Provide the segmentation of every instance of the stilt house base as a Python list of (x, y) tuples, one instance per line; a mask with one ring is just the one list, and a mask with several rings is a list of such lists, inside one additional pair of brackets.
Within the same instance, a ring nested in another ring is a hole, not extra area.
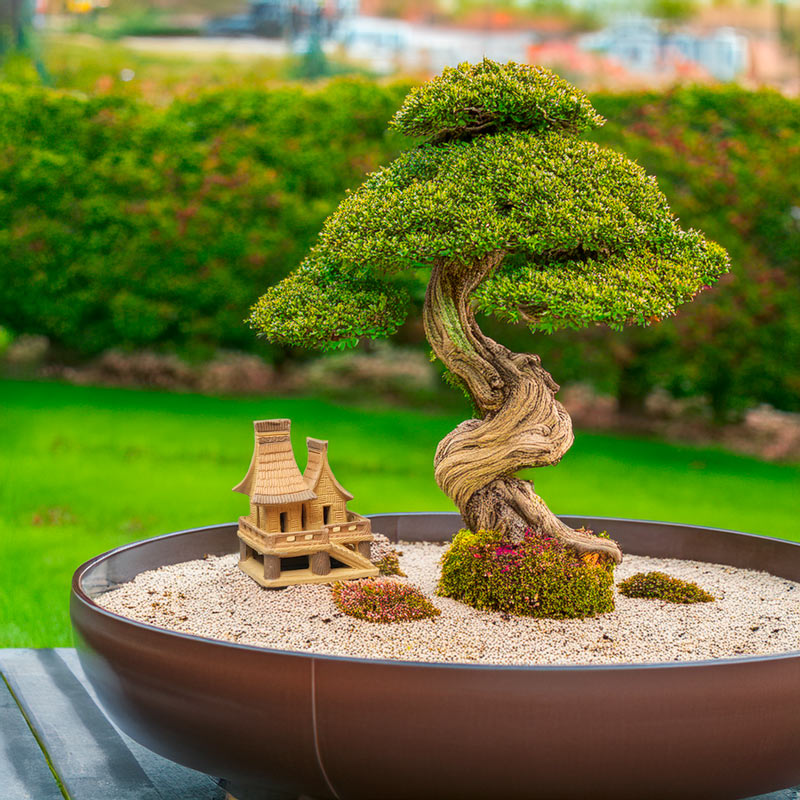
[[(333, 558), (342, 565), (337, 567), (332, 564), (331, 551), (321, 551), (306, 557), (300, 556), (285, 558), (275, 555), (261, 554), (252, 550), (242, 543), (239, 550), (244, 551), (244, 558), (240, 552), (239, 568), (246, 574), (261, 585), (268, 588), (282, 588), (287, 586), (305, 583), (314, 583), (319, 584), (377, 576), (380, 570), (369, 562), (369, 566), (350, 566), (340, 559), (356, 560), (337, 552)], [(321, 561), (323, 570), (327, 564), (327, 572), (315, 571), (315, 566), (318, 570)], [(273, 574), (277, 572), (277, 578), (267, 578), (266, 573)], [(303, 566), (302, 561), (306, 562), (309, 566)], [(349, 556), (356, 555), (351, 550)]]

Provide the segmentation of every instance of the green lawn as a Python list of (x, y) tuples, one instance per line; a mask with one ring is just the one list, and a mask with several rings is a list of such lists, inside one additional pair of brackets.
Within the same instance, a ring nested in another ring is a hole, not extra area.
[[(339, 478), (357, 497), (352, 506), (360, 512), (446, 510), (452, 507), (433, 482), (431, 461), (436, 442), (460, 420), (457, 416), (418, 413), (411, 410), (344, 407), (313, 398), (236, 399), (68, 386), (60, 384), (0, 381), (0, 646), (57, 646), (71, 643), (67, 607), (69, 579), (75, 567), (95, 554), (126, 542), (183, 528), (233, 520), (247, 509), (247, 499), (229, 490), (246, 472), (252, 448), (251, 419), (290, 416), (301, 469), (305, 435), (331, 439), (331, 462)], [(715, 450), (675, 446), (647, 440), (583, 433), (558, 468), (537, 471), (537, 488), (557, 512), (683, 521), (798, 539), (797, 521), (800, 467), (777, 466)]]

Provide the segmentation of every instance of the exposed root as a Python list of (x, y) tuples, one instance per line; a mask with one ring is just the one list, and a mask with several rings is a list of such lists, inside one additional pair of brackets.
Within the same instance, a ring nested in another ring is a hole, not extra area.
[(465, 421), (441, 441), (435, 457), (436, 481), (462, 512), (465, 522), (472, 530), (499, 530), (520, 538), (527, 528), (557, 538), (580, 553), (599, 553), (621, 562), (622, 554), (616, 542), (571, 529), (559, 520), (534, 491), (532, 482), (513, 477), (518, 470), (557, 464), (574, 441), (569, 414), (554, 397), (559, 387), (541, 364), (538, 356), (512, 352), (483, 334), (473, 316), (469, 299), (473, 289), (502, 261), (503, 253), (495, 253), (475, 268), (466, 269), (457, 265), (437, 264), (433, 270), (426, 299), (424, 319), (429, 342), (448, 369), (462, 380), (482, 417)]
[(507, 534), (513, 540), (521, 542), (527, 529), (555, 538), (580, 554), (593, 553), (608, 557), (618, 563), (622, 561), (622, 553), (616, 542), (587, 532), (570, 528), (555, 515), (535, 492), (531, 482), (515, 478), (500, 478), (474, 493), (462, 511), (465, 523), (471, 530), (497, 530)]

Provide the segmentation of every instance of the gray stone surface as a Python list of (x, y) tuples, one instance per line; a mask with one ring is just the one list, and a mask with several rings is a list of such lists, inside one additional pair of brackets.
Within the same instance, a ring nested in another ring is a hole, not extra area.
[[(14, 753), (20, 742), (25, 742), (20, 719), (38, 748), (41, 761), (47, 769), (46, 754), (68, 797), (73, 800), (222, 800), (224, 793), (210, 777), (173, 763), (145, 749), (120, 732), (96, 703), (96, 697), (88, 686), (73, 651), (37, 650), (0, 650), (0, 668), (13, 706), (6, 699), (5, 714), (18, 719), (13, 728), (3, 725), (0, 731), (5, 753)], [(0, 796), (11, 798), (31, 796), (37, 800), (50, 800), (47, 791), (56, 788), (54, 798), (63, 796), (49, 767), (50, 781), (42, 780), (41, 771), (16, 776), (26, 781), (28, 794), (10, 792), (0, 785)], [(37, 762), (27, 747), (31, 761)]]

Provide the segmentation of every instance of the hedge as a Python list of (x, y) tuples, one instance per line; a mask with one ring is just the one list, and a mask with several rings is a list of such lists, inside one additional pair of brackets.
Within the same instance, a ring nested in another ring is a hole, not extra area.
[[(381, 85), (361, 79), (337, 79), (315, 89), (228, 87), (173, 101), (166, 109), (121, 96), (89, 97), (70, 92), (0, 84), (0, 323), (13, 331), (46, 334), (65, 357), (86, 358), (111, 347), (163, 349), (202, 356), (220, 348), (267, 351), (242, 322), (252, 302), (297, 264), (346, 189), (361, 183), (364, 173), (396, 157), (403, 142), (385, 127), (409, 86)], [(609, 121), (593, 138), (624, 151), (656, 175), (683, 226), (700, 228), (731, 252), (734, 274), (671, 320), (644, 331), (561, 333), (534, 341), (524, 329), (496, 329), (512, 347), (538, 350), (562, 381), (590, 377), (634, 408), (658, 384), (679, 395), (708, 395), (719, 418), (759, 401), (800, 411), (800, 102), (769, 91), (750, 92), (736, 87), (689, 87), (663, 93), (596, 94), (591, 101)]]
[(661, 186), (679, 216), (728, 249), (734, 268), (715, 291), (705, 293), (669, 323), (630, 337), (623, 373), (641, 382), (638, 396), (660, 383), (677, 395), (706, 395), (718, 420), (755, 402), (768, 402), (783, 408), (800, 410), (800, 103), (770, 90), (750, 92), (731, 85), (717, 88), (697, 87), (670, 92), (596, 98), (598, 108), (612, 121), (602, 132), (603, 139), (634, 157), (658, 176)]
[(680, 88), (665, 93), (647, 92), (593, 95), (592, 102), (608, 121), (592, 138), (626, 152), (657, 177), (682, 224), (700, 229), (730, 252), (733, 270), (716, 287), (682, 308), (676, 317), (651, 328), (614, 333), (600, 328), (586, 333), (557, 335), (539, 344), (538, 350), (548, 363), (557, 362), (560, 381), (589, 379), (617, 395), (623, 408), (639, 412), (649, 391), (660, 385), (676, 396), (705, 396), (718, 422), (762, 401), (787, 410), (800, 410), (800, 102), (769, 90), (749, 91), (734, 86)]
[(193, 100), (176, 100), (167, 110), (116, 97), (89, 98), (64, 92), (0, 86), (0, 321), (15, 331), (43, 333), (68, 353), (86, 357), (111, 347), (170, 347), (202, 353), (221, 347), (253, 349), (253, 336), (242, 321), (256, 296), (298, 262), (346, 188), (393, 155), (397, 147), (384, 129), (404, 92), (361, 81), (333, 81), (324, 91), (308, 93), (298, 89), (217, 91)]

